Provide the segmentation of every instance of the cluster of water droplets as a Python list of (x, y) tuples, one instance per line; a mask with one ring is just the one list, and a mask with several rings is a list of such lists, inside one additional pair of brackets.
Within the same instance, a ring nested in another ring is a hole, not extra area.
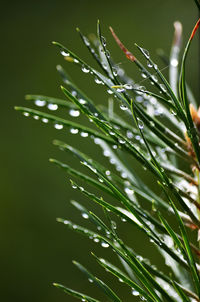
[[(150, 60), (150, 55), (148, 51), (146, 49), (139, 47), (139, 48), (147, 60), (147, 67), (149, 68), (153, 68), (157, 74), (158, 68), (157, 64), (153, 63), (151, 59)], [(141, 75), (144, 79), (145, 79), (149, 78), (152, 85), (155, 85), (153, 84), (158, 83), (158, 79), (156, 75), (155, 74), (151, 74), (151, 76), (146, 70), (142, 70)], [(167, 89), (165, 85), (159, 83), (160, 91), (160, 93), (167, 93)], [(175, 67), (178, 65), (178, 61), (175, 59), (171, 61), (170, 64)], [(140, 88), (141, 92), (143, 90), (145, 90)], [(142, 92), (141, 93), (142, 95)]]
[[(103, 153), (104, 156), (109, 158), (109, 162), (113, 165), (114, 165), (116, 170), (121, 173), (121, 177), (125, 179), (127, 178), (127, 174), (126, 173), (123, 169), (114, 153), (113, 154), (112, 150), (107, 147), (101, 139), (97, 138), (94, 139), (95, 144), (99, 145), (102, 149)], [(119, 138), (119, 143), (122, 144), (126, 143), (125, 142), (124, 140), (120, 139)], [(113, 149), (117, 149), (118, 147), (117, 145), (113, 145)], [(105, 172), (108, 173), (105, 175), (110, 175), (110, 171)]]
[[(98, 145), (102, 148), (103, 154), (104, 156), (109, 158), (109, 162), (113, 165), (115, 166), (116, 171), (120, 172), (121, 177), (126, 180), (128, 176), (126, 171), (123, 168), (118, 158), (112, 150), (113, 149), (115, 150), (120, 146), (116, 145), (114, 145), (113, 144), (112, 149), (106, 145), (100, 138), (94, 138), (94, 143)], [(135, 135), (129, 130), (127, 130), (127, 137), (128, 139), (135, 138), (136, 142), (143, 146), (144, 142), (143, 138), (139, 135)], [(124, 139), (120, 138), (119, 137), (118, 141), (120, 145), (124, 145), (126, 142)], [(140, 147), (139, 145), (134, 143), (134, 147), (139, 151), (141, 151)], [(114, 131), (112, 134), (109, 135), (115, 135)]]
[[(84, 229), (84, 233), (89, 235), (89, 239), (93, 240), (96, 243), (100, 243), (103, 248), (108, 248), (110, 246), (109, 243), (104, 240), (97, 234), (93, 233), (89, 233), (89, 231), (90, 230)], [(70, 225), (74, 230), (78, 229), (78, 226), (75, 224), (74, 224), (68, 220), (64, 220), (63, 223), (66, 225)], [(84, 219), (89, 219), (89, 217), (88, 213), (84, 212), (82, 212), (81, 215)], [(111, 232), (107, 231), (106, 232), (107, 237), (110, 237), (110, 233)], [(75, 189), (77, 189), (77, 186), (73, 184), (72, 187)], [(101, 230), (101, 227), (99, 226), (96, 228), (99, 230)]]
[[(36, 101), (35, 99), (35, 105), (39, 107), (42, 107), (47, 106), (48, 109), (52, 111), (54, 111), (58, 109), (58, 105), (56, 104), (51, 103), (47, 102), (44, 100), (37, 99)], [(70, 128), (70, 133), (73, 134), (77, 134), (79, 133), (81, 137), (85, 138), (89, 136), (89, 135), (90, 134), (83, 130), (80, 131), (79, 129), (75, 128), (71, 127), (73, 128)], [(68, 114), (74, 118), (76, 118), (80, 116), (80, 109), (70, 108)], [(55, 124), (54, 122), (54, 128), (58, 130), (59, 130), (63, 129), (64, 125), (56, 122)], [(87, 104), (87, 101), (82, 98), (79, 98), (78, 101), (83, 105)], [(41, 118), (41, 121), (45, 123), (47, 123), (50, 121), (46, 118)], [(41, 117), (37, 115), (33, 115), (33, 117), (35, 120), (39, 120), (40, 118)], [(31, 114), (28, 112), (23, 112), (23, 115), (28, 117)], [(75, 96), (77, 96), (77, 92), (76, 91), (72, 91), (72, 95)], [(94, 113), (94, 116), (98, 117), (98, 113)], [(91, 138), (94, 138), (92, 135)]]
[[(51, 111), (56, 111), (58, 109), (58, 105), (53, 103), (46, 102), (45, 100), (36, 99), (35, 101), (35, 105), (39, 107), (42, 107), (47, 106), (47, 110), (48, 109)], [(76, 109), (73, 108), (69, 110), (69, 115), (73, 117), (79, 117), (80, 115), (80, 111), (77, 109)], [(85, 100), (80, 98), (79, 100), (80, 104), (84, 105), (85, 103), (86, 105), (86, 101)], [(72, 91), (72, 95), (75, 96), (76, 96), (76, 92), (74, 91)]]

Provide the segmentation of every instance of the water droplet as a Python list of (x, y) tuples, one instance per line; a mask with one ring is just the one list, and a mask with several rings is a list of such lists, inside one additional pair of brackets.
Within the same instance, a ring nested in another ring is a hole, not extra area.
[(110, 162), (111, 164), (115, 164), (116, 162), (117, 161), (113, 158), (110, 158)]
[(133, 289), (132, 290), (132, 295), (137, 296), (139, 296), (139, 292), (137, 290)]
[(120, 108), (121, 110), (126, 111), (128, 108), (126, 105), (122, 104), (121, 103)]
[(121, 169), (122, 169), (120, 165), (116, 165), (116, 167), (115, 167), (117, 171), (121, 171)]
[(138, 255), (136, 257), (139, 261), (143, 261), (144, 260), (142, 256)]
[(83, 39), (86, 46), (89, 46), (90, 44), (90, 43), (87, 37), (83, 36)]
[(99, 182), (103, 183), (104, 182), (103, 179), (99, 178), (98, 177)]
[(130, 195), (134, 194), (134, 190), (130, 188), (127, 187), (123, 190), (129, 195)]
[(75, 59), (74, 57), (74, 63), (79, 63), (78, 59)]
[(82, 213), (82, 217), (85, 219), (88, 219), (89, 217), (90, 216), (86, 213)]
[(57, 124), (57, 122), (54, 126), (54, 128), (59, 130), (63, 129), (63, 125), (61, 124)]
[(109, 150), (104, 150), (103, 154), (105, 157), (109, 157), (111, 155)]
[(118, 147), (117, 145), (113, 145), (112, 148), (116, 150)]
[(75, 128), (71, 128), (70, 131), (71, 134), (76, 134), (80, 131), (79, 130)]
[(69, 224), (69, 221), (68, 220), (64, 220), (64, 224), (67, 224), (65, 225)]
[(158, 68), (158, 67), (155, 63), (153, 66), (154, 70), (156, 70), (157, 72)]
[(144, 86), (139, 86), (138, 89), (141, 90), (142, 93), (146, 91), (146, 87)]
[(102, 67), (103, 65), (104, 70), (107, 70), (107, 64), (103, 64)]
[(39, 116), (35, 115), (32, 117), (36, 120), (39, 120)]
[(86, 132), (81, 132), (81, 134), (79, 134), (83, 137), (88, 137), (88, 133)]
[(36, 101), (34, 102), (36, 106), (41, 107), (45, 106), (46, 105), (46, 101), (37, 99), (38, 100), (34, 100)]
[(107, 248), (109, 247), (109, 244), (108, 243), (103, 241), (101, 244), (102, 247)]
[(74, 90), (70, 93), (75, 97), (77, 96), (77, 91)]
[(108, 94), (113, 94), (113, 91), (110, 89), (107, 90)]
[(154, 75), (152, 75), (151, 78), (154, 82), (158, 82), (158, 80), (156, 76)]
[(117, 225), (115, 221), (111, 220), (113, 221), (111, 221), (112, 229), (116, 230), (117, 229)]
[(107, 58), (110, 58), (110, 53), (107, 49), (106, 51), (106, 54)]
[(108, 170), (106, 170), (105, 174), (108, 176), (112, 173)]
[(140, 48), (140, 49), (146, 58), (149, 59), (150, 58), (150, 54), (149, 53), (146, 49), (142, 48)]
[(143, 121), (138, 118), (137, 118), (139, 130), (140, 128), (142, 130), (144, 127)]
[(152, 121), (150, 121), (150, 126), (153, 127), (155, 126), (155, 123)]
[(124, 172), (122, 172), (121, 175), (122, 178), (127, 178), (127, 174)]
[(117, 92), (121, 93), (125, 91), (125, 89), (123, 88), (117, 88)]
[(46, 118), (42, 118), (42, 122), (44, 123), (48, 123), (50, 121)]
[(58, 105), (57, 104), (53, 104), (49, 103), (47, 106), (48, 109), (54, 111), (58, 109)]
[(147, 75), (144, 71), (143, 73), (142, 71), (141, 76), (146, 79), (147, 77)]
[[(136, 98), (135, 98), (138, 103), (142, 103), (144, 100), (142, 96), (138, 95), (137, 94)], [(137, 93), (138, 93), (138, 92), (137, 91)], [(140, 93), (139, 92), (139, 94), (140, 94)]]
[(23, 115), (27, 117), (31, 115), (27, 112), (23, 112)]
[(167, 90), (164, 84), (160, 84), (160, 88), (162, 89), (162, 92), (167, 92)]
[(88, 281), (91, 283), (93, 283), (93, 280), (90, 278), (88, 278)]
[(104, 36), (101, 36), (102, 45), (105, 47), (106, 45), (106, 40)]
[(89, 73), (90, 71), (89, 67), (88, 69), (84, 64), (82, 67), (83, 68), (81, 68), (84, 73)]
[(126, 138), (132, 139), (133, 137), (133, 133), (129, 130), (127, 130), (126, 136), (128, 137)]
[(71, 109), (70, 108), (69, 113), (72, 117), (78, 117), (80, 115), (80, 111), (75, 109)]
[(113, 75), (116, 76), (118, 75), (118, 72), (116, 68), (114, 67), (112, 68), (113, 72)]
[(108, 133), (112, 136), (116, 134), (115, 133), (111, 131)]
[(119, 278), (118, 281), (122, 283), (125, 282), (123, 280)]
[(72, 229), (77, 229), (77, 225), (74, 224), (72, 227), (74, 228)]
[(172, 58), (174, 59), (171, 59), (170, 64), (171, 66), (176, 67), (178, 66), (178, 60), (176, 58)]
[(96, 77), (95, 79), (95, 83), (100, 84), (104, 84), (100, 79)]
[(87, 103), (86, 100), (82, 99), (79, 99), (80, 104), (84, 105), (85, 104)]
[(147, 61), (147, 65), (150, 69), (151, 68), (153, 67), (153, 63), (151, 61)]
[(62, 53), (60, 54), (66, 57), (71, 55), (66, 51), (65, 51), (63, 48), (60, 53)]
[(133, 89), (133, 86), (130, 84), (125, 84), (124, 87), (125, 89), (129, 90)]
[(106, 263), (105, 259), (101, 258), (99, 260), (101, 261), (99, 262)]
[(120, 138), (118, 140), (120, 144), (125, 144), (126, 142), (126, 141)]
[(73, 189), (77, 189), (77, 187), (74, 183), (72, 186)]

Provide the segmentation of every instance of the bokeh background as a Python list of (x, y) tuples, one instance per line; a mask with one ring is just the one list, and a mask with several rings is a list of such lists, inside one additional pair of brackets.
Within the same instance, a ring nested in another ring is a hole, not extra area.
[[(119, 282), (114, 280), (100, 269), (90, 254), (91, 249), (99, 256), (110, 257), (110, 251), (102, 249), (86, 239), (70, 231), (56, 222), (56, 217), (66, 217), (79, 223), (80, 215), (69, 203), (72, 198), (85, 203), (94, 210), (94, 206), (76, 192), (72, 190), (67, 177), (63, 172), (49, 163), (48, 158), (53, 157), (70, 162), (77, 168), (78, 163), (56, 149), (50, 142), (55, 138), (59, 138), (86, 151), (91, 140), (70, 135), (64, 131), (58, 131), (31, 119), (26, 119), (13, 109), (14, 105), (32, 106), (24, 101), (24, 95), (28, 93), (62, 97), (59, 86), (61, 82), (55, 68), (57, 64), (62, 64), (72, 76), (77, 84), (97, 103), (106, 104), (108, 97), (103, 90), (95, 86), (92, 80), (71, 65), (64, 62), (57, 49), (50, 44), (52, 40), (59, 41), (75, 52), (91, 64), (91, 59), (75, 30), (77, 26), (86, 34), (96, 32), (96, 20), (100, 18), (102, 30), (115, 61), (122, 63), (125, 69), (139, 82), (141, 78), (133, 64), (127, 62), (114, 42), (108, 29), (109, 25), (113, 27), (129, 49), (135, 52), (134, 41), (151, 51), (152, 57), (162, 64), (156, 54), (157, 48), (161, 48), (168, 54), (170, 50), (173, 32), (173, 22), (178, 19), (183, 23), (184, 35), (184, 44), (197, 18), (197, 10), (192, 0), (165, 0), (99, 1), (78, 0), (74, 1), (29, 0), (25, 1), (18, 1), (4, 1), (1, 5), (1, 48), (1, 118), (1, 185), (0, 236), (1, 240), (0, 257), (1, 284), (0, 297), (3, 302), (15, 301), (60, 302), (75, 300), (54, 288), (52, 282), (60, 282), (76, 289), (95, 296), (102, 301), (107, 301), (72, 264), (72, 259), (78, 260), (102, 277), (123, 297), (123, 301), (135, 301), (125, 286), (121, 286), (119, 291)], [(128, 243), (140, 253), (150, 257), (156, 264), (162, 266), (162, 260), (147, 244), (135, 230), (122, 226), (121, 228)], [(188, 82), (199, 99), (198, 56), (198, 40), (196, 36), (188, 62)], [(98, 148), (90, 143), (89, 152), (94, 157), (100, 154)]]

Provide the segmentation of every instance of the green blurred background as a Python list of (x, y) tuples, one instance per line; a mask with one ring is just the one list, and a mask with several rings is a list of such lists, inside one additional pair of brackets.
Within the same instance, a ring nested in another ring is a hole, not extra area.
[[(72, 190), (66, 175), (47, 161), (50, 156), (78, 166), (76, 162), (53, 147), (51, 141), (55, 138), (59, 138), (86, 151), (91, 140), (72, 136), (64, 131), (58, 131), (33, 120), (26, 119), (13, 110), (14, 105), (29, 106), (24, 100), (24, 95), (28, 93), (62, 97), (59, 86), (61, 82), (55, 68), (56, 64), (62, 64), (72, 76), (77, 84), (93, 98), (95, 103), (107, 103), (107, 97), (104, 91), (94, 85), (93, 81), (71, 65), (64, 62), (57, 49), (51, 45), (52, 39), (61, 42), (88, 62), (92, 62), (75, 30), (77, 26), (86, 34), (95, 32), (97, 18), (101, 21), (103, 34), (107, 39), (107, 44), (115, 60), (124, 63), (124, 67), (137, 81), (141, 80), (134, 65), (127, 62), (115, 44), (108, 29), (109, 24), (113, 27), (129, 49), (135, 52), (134, 41), (150, 50), (152, 57), (158, 61), (156, 51), (159, 47), (169, 54), (173, 32), (173, 21), (180, 20), (183, 24), (185, 42), (197, 18), (197, 10), (192, 0), (177, 0), (89, 1), (84, 0), (68, 1), (30, 1), (4, 1), (1, 6), (1, 72), (2, 76), (1, 101), (1, 116), (0, 120), (2, 132), (1, 137), (1, 217), (0, 221), (1, 245), (0, 252), (1, 266), (1, 285), (0, 296), (4, 302), (13, 301), (46, 301), (51, 302), (76, 301), (52, 287), (52, 282), (59, 282), (93, 295), (103, 301), (107, 301), (103, 297), (72, 264), (72, 258), (98, 272), (98, 276), (103, 276), (113, 288), (117, 288), (124, 301), (135, 301), (125, 286), (119, 288), (118, 280), (111, 281), (109, 274), (103, 273), (88, 251), (95, 251), (97, 255), (110, 257), (111, 251), (99, 248), (93, 243), (71, 232), (55, 221), (56, 217), (65, 217), (78, 222), (81, 215), (68, 203), (72, 198), (85, 203), (90, 207), (95, 207)], [(125, 239), (140, 253), (148, 256), (159, 265), (163, 261), (148, 246), (148, 242), (141, 242), (141, 236), (122, 225)], [(196, 37), (190, 53), (188, 80), (195, 94), (199, 97), (198, 58), (198, 41)], [(90, 154), (94, 156), (100, 150), (90, 143)]]

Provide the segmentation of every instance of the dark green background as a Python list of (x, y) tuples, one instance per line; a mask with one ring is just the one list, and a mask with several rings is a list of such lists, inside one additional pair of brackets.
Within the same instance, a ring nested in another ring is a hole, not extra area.
[[(73, 191), (64, 173), (48, 163), (48, 157), (64, 158), (67, 163), (71, 162), (71, 158), (62, 154), (51, 144), (52, 139), (60, 138), (84, 150), (88, 149), (89, 139), (82, 139), (78, 136), (72, 137), (64, 131), (58, 131), (33, 120), (26, 119), (12, 109), (14, 105), (28, 105), (24, 100), (24, 94), (33, 93), (62, 97), (59, 87), (61, 82), (54, 67), (59, 63), (66, 66), (78, 85), (88, 93), (94, 100), (96, 104), (107, 102), (107, 96), (100, 88), (95, 86), (90, 77), (80, 74), (79, 70), (63, 61), (56, 48), (50, 44), (52, 40), (61, 42), (89, 62), (93, 62), (81, 42), (75, 30), (78, 25), (84, 33), (95, 32), (97, 18), (101, 21), (104, 36), (106, 36), (108, 46), (117, 62), (124, 62), (124, 66), (133, 77), (140, 81), (141, 77), (137, 75), (137, 71), (134, 65), (127, 63), (125, 58), (115, 44), (108, 29), (109, 24), (113, 27), (130, 50), (135, 52), (134, 41), (150, 50), (152, 57), (156, 59), (156, 50), (161, 47), (169, 54), (172, 37), (174, 20), (180, 20), (183, 24), (185, 42), (197, 18), (196, 8), (192, 0), (180, 0), (86, 1), (82, 0), (70, 1), (47, 1), (4, 1), (1, 6), (1, 114), (0, 118), (1, 128), (1, 201), (0, 236), (1, 240), (0, 257), (1, 285), (0, 296), (2, 301), (35, 301), (39, 302), (46, 301), (75, 301), (52, 287), (52, 281), (61, 282), (76, 289), (95, 295), (102, 301), (107, 301), (89, 283), (85, 278), (71, 263), (72, 258), (78, 260), (92, 269), (97, 270), (99, 276), (103, 276), (113, 288), (119, 288), (118, 280), (111, 281), (109, 274), (103, 274), (88, 251), (95, 250), (98, 256), (111, 254), (109, 250), (103, 251), (90, 242), (63, 227), (55, 221), (55, 217), (67, 217), (79, 222), (80, 216), (69, 204), (69, 199), (74, 198), (78, 201), (88, 202), (77, 193)], [(188, 80), (194, 91), (199, 97), (198, 85), (199, 81), (197, 71), (199, 62), (197, 58), (198, 44), (196, 37), (191, 50), (188, 68)], [(141, 238), (138, 234), (124, 226), (124, 236), (132, 246), (142, 253), (156, 261), (157, 254), (153, 254), (152, 250), (148, 248), (148, 242), (139, 243)], [(118, 292), (125, 301), (134, 301), (126, 287), (122, 287)], [(99, 150), (90, 143), (89, 152), (95, 156)], [(79, 167), (74, 160), (74, 166)]]

